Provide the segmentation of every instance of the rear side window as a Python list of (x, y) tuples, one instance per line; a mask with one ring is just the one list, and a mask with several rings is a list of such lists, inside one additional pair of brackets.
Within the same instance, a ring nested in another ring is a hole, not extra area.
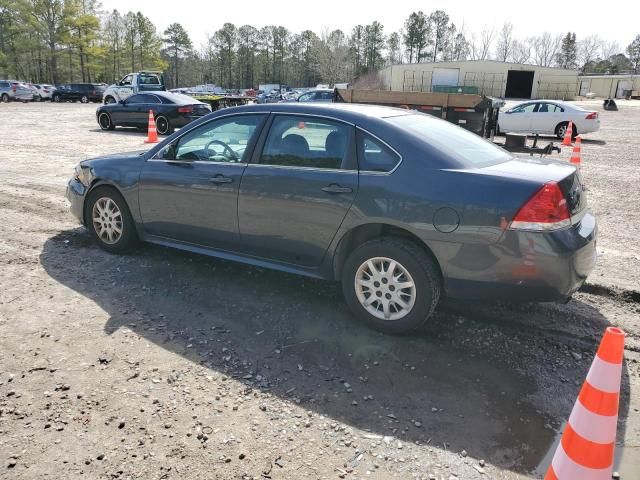
[(485, 139), (460, 127), (429, 115), (416, 113), (418, 114), (391, 117), (387, 119), (390, 123), (413, 134), (435, 149), (439, 150), (449, 157), (458, 161), (464, 166), (478, 167), (506, 161), (512, 158), (511, 154)]
[(275, 117), (270, 129), (260, 160), (260, 164), (314, 168), (341, 169), (350, 152), (350, 127), (344, 124), (327, 119), (311, 117), (281, 115)]
[(400, 156), (379, 140), (365, 132), (358, 130), (357, 138), (358, 146), (358, 159), (360, 171), (388, 172), (394, 169), (400, 161)]

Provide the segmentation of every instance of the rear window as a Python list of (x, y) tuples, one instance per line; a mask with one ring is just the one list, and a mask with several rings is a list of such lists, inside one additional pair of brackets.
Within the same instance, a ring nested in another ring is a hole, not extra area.
[(425, 114), (414, 114), (387, 118), (389, 122), (416, 135), (435, 148), (444, 152), (451, 157), (459, 161), (462, 165), (474, 167), (503, 162), (512, 158), (511, 154), (487, 140), (458, 126)]

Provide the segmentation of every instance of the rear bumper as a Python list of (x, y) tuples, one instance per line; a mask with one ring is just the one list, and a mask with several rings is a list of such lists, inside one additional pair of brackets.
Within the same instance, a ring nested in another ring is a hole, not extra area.
[(170, 120), (173, 127), (178, 128), (184, 127), (185, 126), (201, 118), (206, 115), (191, 115), (187, 116), (178, 116), (175, 118)]
[(524, 301), (564, 301), (579, 289), (595, 266), (597, 227), (595, 218), (589, 211), (576, 225), (561, 231), (545, 233), (507, 230), (497, 244), (489, 246), (461, 247), (453, 258), (443, 264), (445, 291), (449, 297), (469, 299), (494, 299)]
[(65, 196), (70, 203), (70, 210), (73, 215), (80, 223), (84, 225), (84, 201), (88, 188), (78, 180), (74, 178), (72, 178), (67, 185)]

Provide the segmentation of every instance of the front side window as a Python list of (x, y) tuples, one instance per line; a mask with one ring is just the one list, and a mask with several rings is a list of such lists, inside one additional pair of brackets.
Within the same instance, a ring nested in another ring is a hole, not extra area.
[(143, 100), (143, 95), (131, 95), (126, 101), (127, 104), (136, 104), (145, 103)]
[(186, 134), (160, 152), (158, 158), (166, 160), (204, 161), (232, 163), (243, 163), (247, 161), (247, 148), (250, 144), (256, 131), (266, 115), (256, 114), (254, 115), (240, 115), (214, 120), (202, 125)]
[(133, 79), (132, 75), (127, 75), (121, 80), (120, 85), (123, 86), (127, 85), (131, 85)]
[(358, 131), (358, 158), (360, 171), (388, 172), (394, 169), (400, 160), (400, 156), (382, 142), (374, 137), (362, 131)]
[(521, 105), (512, 109), (510, 112), (514, 114), (521, 113), (530, 113), (534, 112), (536, 105), (535, 103), (531, 103), (529, 104)]
[(261, 164), (313, 168), (342, 169), (348, 156), (350, 137), (350, 126), (334, 121), (310, 117), (281, 115), (275, 117), (269, 132), (260, 160)]

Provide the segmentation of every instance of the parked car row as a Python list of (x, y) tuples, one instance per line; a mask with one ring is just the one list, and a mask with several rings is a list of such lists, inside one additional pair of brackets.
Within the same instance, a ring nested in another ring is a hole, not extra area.
[(12, 101), (22, 101), (24, 102), (49, 100), (54, 102), (79, 101), (82, 103), (97, 102), (102, 102), (102, 98), (105, 90), (105, 84), (89, 83), (76, 83), (64, 84), (56, 86), (48, 84), (37, 84), (21, 82), (14, 80), (0, 80), (0, 100), (5, 103)]

